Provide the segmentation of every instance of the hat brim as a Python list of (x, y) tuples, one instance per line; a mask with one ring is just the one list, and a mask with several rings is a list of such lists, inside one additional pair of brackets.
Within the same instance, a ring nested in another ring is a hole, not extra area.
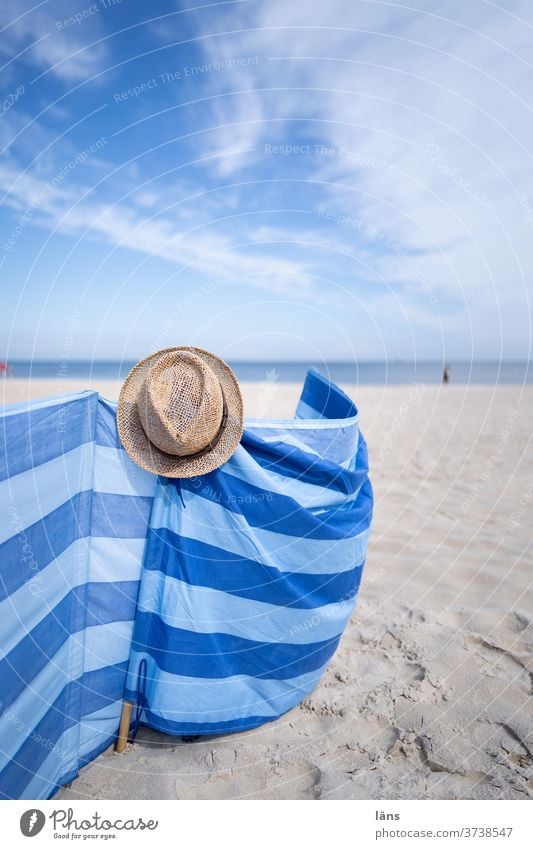
[[(242, 395), (234, 373), (224, 361), (207, 351), (189, 346), (180, 346), (163, 349), (145, 358), (135, 365), (126, 378), (120, 390), (117, 411), (117, 425), (120, 439), (127, 453), (136, 464), (153, 473), (173, 478), (188, 478), (206, 474), (221, 466), (232, 456), (242, 437), (244, 420)], [(219, 380), (225, 399), (227, 411), (227, 418), (216, 447), (199, 457), (181, 457), (165, 453), (150, 442), (142, 426), (138, 411), (137, 404), (141, 387), (152, 365), (161, 355), (181, 351), (191, 352), (202, 358), (213, 371)]]

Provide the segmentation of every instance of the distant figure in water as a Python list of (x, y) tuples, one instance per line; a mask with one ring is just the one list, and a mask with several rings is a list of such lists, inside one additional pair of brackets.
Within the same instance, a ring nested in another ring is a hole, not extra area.
[(450, 372), (448, 366), (445, 365), (443, 371), (442, 380), (443, 384), (448, 384), (450, 380)]
[(14, 371), (12, 367), (5, 361), (0, 361), (0, 377), (14, 376)]

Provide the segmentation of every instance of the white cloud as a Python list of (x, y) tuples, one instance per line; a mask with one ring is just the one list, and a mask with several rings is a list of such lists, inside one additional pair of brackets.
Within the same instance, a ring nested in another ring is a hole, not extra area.
[(102, 68), (107, 52), (103, 44), (91, 44), (100, 28), (96, 15), (90, 16), (90, 25), (87, 25), (87, 19), (78, 24), (61, 28), (62, 22), (78, 11), (66, 0), (34, 7), (23, 11), (19, 0), (3, 0), (0, 9), (0, 55), (13, 59), (20, 52), (22, 61), (28, 62), (38, 71), (50, 72), (65, 83), (72, 83), (92, 77)]
[[(164, 259), (178, 266), (218, 278), (226, 276), (271, 291), (289, 294), (305, 292), (309, 298), (318, 297), (302, 263), (279, 256), (258, 255), (258, 240), (250, 239), (247, 233), (234, 230), (231, 237), (223, 234), (208, 224), (184, 229), (183, 224), (170, 212), (146, 217), (131, 204), (121, 201), (111, 204), (94, 201), (90, 196), (90, 188), (78, 184), (54, 184), (24, 172), (14, 184), (12, 164), (0, 166), (0, 190), (8, 192), (6, 202), (20, 217), (14, 221), (13, 234), (24, 215), (29, 219), (23, 226), (36, 225), (78, 237), (97, 238), (115, 248), (123, 247), (139, 253)], [(11, 234), (6, 233), (3, 238), (8, 242)]]
[[(468, 303), (479, 323), (522, 296), (533, 273), (531, 226), (523, 212), (526, 201), (533, 207), (533, 174), (530, 135), (531, 119), (530, 66), (531, 5), (515, 2), (502, 9), (486, 4), (458, 5), (452, 2), (419, 3), (419, 12), (394, 3), (372, 4), (335, 0), (296, 5), (276, 0), (267, 4), (244, 5), (209, 22), (210, 31), (236, 31), (234, 35), (204, 40), (206, 61), (215, 57), (222, 42), (229, 56), (260, 55), (259, 63), (239, 69), (231, 78), (231, 88), (247, 94), (227, 96), (228, 82), (221, 74), (212, 80), (212, 92), (220, 94), (216, 106), (219, 150), (236, 138), (257, 150), (244, 160), (229, 158), (217, 166), (220, 174), (259, 173), (267, 167), (263, 153), (264, 142), (292, 143), (302, 136), (333, 148), (335, 155), (308, 157), (304, 176), (310, 181), (322, 180), (335, 184), (315, 190), (315, 208), (323, 204), (340, 213), (360, 218), (385, 235), (381, 245), (369, 237), (366, 257), (392, 286), (409, 279), (409, 270), (386, 241), (412, 255), (444, 305), (445, 297), (459, 309)], [(239, 129), (223, 128), (230, 121), (243, 123)], [(363, 253), (360, 236), (353, 241)]]
[[(404, 307), (413, 325), (434, 329), (441, 325), (451, 338), (471, 331), (489, 348), (504, 321), (511, 340), (519, 323), (525, 343), (527, 316), (524, 290), (533, 274), (533, 254), (530, 249), (533, 219), (533, 172), (530, 147), (531, 105), (529, 51), (532, 12), (527, 2), (510, 2), (503, 10), (489, 3), (458, 4), (448, 0), (411, 0), (410, 9), (398, 3), (336, 0), (298, 4), (274, 0), (267, 3), (240, 3), (197, 13), (195, 20), (205, 63), (258, 57), (223, 71), (198, 75), (198, 97), (202, 99), (184, 131), (213, 127), (194, 137), (196, 164), (162, 180), (146, 179), (144, 159), (124, 166), (115, 181), (78, 204), (84, 183), (49, 195), (34, 221), (80, 236), (87, 230), (108, 243), (217, 276), (233, 275), (276, 291), (289, 292), (296, 286), (309, 298), (339, 299), (335, 282), (354, 289), (366, 281), (365, 297), (379, 316), (400, 318)], [(35, 66), (44, 69), (58, 61), (54, 74), (74, 81), (95, 71), (105, 55), (92, 50), (71, 56), (82, 44), (82, 33), (71, 32), (71, 41), (46, 38), (29, 54)], [(265, 156), (264, 144), (324, 143), (333, 154), (284, 159)], [(50, 31), (50, 12), (25, 16), (12, 30), (19, 46)], [(39, 185), (34, 174), (21, 182), (11, 202), (19, 211)], [(269, 209), (308, 211), (308, 217), (296, 213), (273, 225)], [(359, 228), (319, 217), (319, 209), (360, 222)], [(113, 192), (122, 199), (112, 209), (104, 196)], [(136, 132), (150, 134), (150, 120)], [(15, 17), (14, 0), (6, 6)], [(169, 163), (161, 157), (161, 174)], [(173, 208), (176, 197), (187, 200)]]

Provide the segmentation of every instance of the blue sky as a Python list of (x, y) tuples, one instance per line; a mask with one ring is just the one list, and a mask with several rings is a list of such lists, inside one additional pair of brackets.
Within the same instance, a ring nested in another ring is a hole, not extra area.
[(4, 0), (0, 13), (0, 61), (4, 103), (0, 107), (1, 274), (0, 355), (9, 357), (136, 358), (164, 346), (195, 343), (229, 359), (391, 359), (526, 358), (530, 356), (533, 201), (532, 64), (533, 8), (528, 2), (410, 2), (409, 6), (383, 0), (334, 0), (293, 4), (280, 0), (197, 4), (100, 0), (89, 2)]

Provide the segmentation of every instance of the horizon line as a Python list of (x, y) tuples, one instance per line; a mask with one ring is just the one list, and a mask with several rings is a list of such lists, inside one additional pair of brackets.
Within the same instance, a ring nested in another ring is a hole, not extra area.
[[(299, 365), (314, 364), (337, 364), (342, 365), (351, 364), (355, 365), (368, 364), (390, 365), (397, 364), (417, 365), (422, 364), (462, 364), (486, 363), (495, 364), (504, 363), (533, 364), (533, 360), (529, 359), (515, 358), (492, 359), (483, 357), (476, 359), (423, 359), (413, 360), (395, 357), (388, 359), (362, 359), (358, 360), (346, 359), (333, 359), (325, 358), (321, 360), (286, 358), (288, 359), (272, 359), (228, 358), (228, 361), (237, 364), (247, 364), (260, 365), (265, 363), (282, 365), (291, 364)], [(138, 362), (142, 357), (130, 357), (118, 358), (114, 357), (86, 358), (64, 358), (58, 357), (17, 357), (13, 358), (5, 357), (3, 361), (15, 363), (19, 362), (30, 363), (34, 362), (47, 363), (56, 363), (65, 360), (72, 364), (92, 362), (96, 364), (101, 363), (111, 363)]]

